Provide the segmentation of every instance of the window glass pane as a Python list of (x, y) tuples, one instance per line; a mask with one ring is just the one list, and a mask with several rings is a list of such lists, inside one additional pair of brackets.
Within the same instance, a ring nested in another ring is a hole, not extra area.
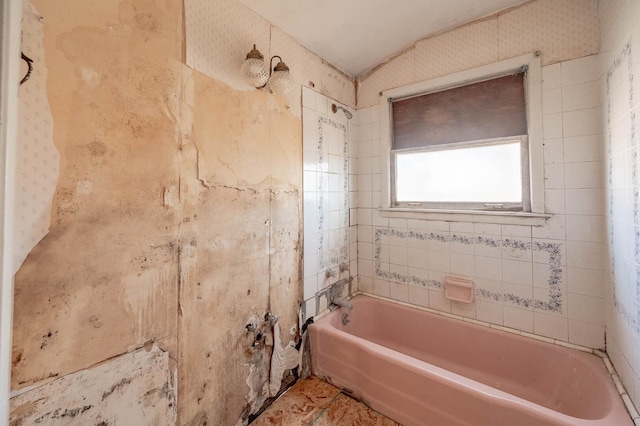
[(521, 157), (520, 141), (512, 143), (455, 149), (396, 153), (396, 202), (469, 202), (492, 203), (518, 203), (522, 202)]

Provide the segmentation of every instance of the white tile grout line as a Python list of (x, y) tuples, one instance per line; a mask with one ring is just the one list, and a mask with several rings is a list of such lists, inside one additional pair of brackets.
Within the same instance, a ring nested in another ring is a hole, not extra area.
[[(636, 426), (640, 426), (640, 415), (637, 410), (628, 394), (607, 354), (603, 351), (569, 343), (559, 340), (541, 336), (511, 328), (485, 322), (474, 319), (440, 311), (372, 294), (357, 290), (349, 298), (361, 295), (416, 309), (451, 318), (475, 324), (481, 326), (499, 330), (552, 344), (593, 354), (601, 358), (629, 414)], [(330, 311), (326, 309), (314, 317), (314, 321), (327, 315)]]

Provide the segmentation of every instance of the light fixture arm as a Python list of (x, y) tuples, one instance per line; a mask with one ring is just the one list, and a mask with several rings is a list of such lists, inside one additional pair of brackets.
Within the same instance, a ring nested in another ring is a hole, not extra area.
[[(273, 71), (289, 71), (289, 69), (287, 65), (283, 62), (281, 57), (277, 55), (273, 55), (270, 60), (269, 73), (269, 79), (271, 78)], [(274, 68), (273, 66), (273, 61), (276, 57), (279, 61)], [(270, 80), (266, 80), (268, 81), (263, 85), (258, 88), (262, 88), (266, 87)], [(255, 49), (255, 44), (254, 47)]]

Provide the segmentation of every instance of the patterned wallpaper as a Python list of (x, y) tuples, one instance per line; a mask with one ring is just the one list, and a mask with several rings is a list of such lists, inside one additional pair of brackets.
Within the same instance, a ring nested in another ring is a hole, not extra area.
[[(14, 271), (18, 270), (24, 259), (34, 246), (47, 234), (49, 227), (51, 204), (56, 185), (59, 169), (60, 156), (53, 142), (53, 125), (46, 90), (47, 69), (45, 65), (44, 50), (42, 43), (44, 21), (30, 1), (24, 1), (22, 51), (34, 61), (31, 77), (19, 88), (19, 118), (17, 156), (15, 231)], [(26, 65), (21, 69), (26, 72)]]
[(254, 90), (241, 77), (239, 71), (246, 54), (255, 45), (265, 57), (265, 63), (272, 55), (278, 55), (288, 65), (295, 84), (294, 88), (287, 96), (289, 106), (296, 116), (301, 117), (301, 86), (310, 87), (349, 106), (355, 106), (354, 84), (351, 78), (327, 65), (322, 59), (302, 46), (287, 34), (275, 27), (235, 0), (185, 0), (186, 42), (186, 65), (211, 77), (222, 81), (238, 90)]
[(380, 91), (434, 78), (539, 50), (542, 52), (543, 65), (559, 62), (594, 54), (598, 52), (598, 32), (594, 31), (597, 21), (598, 0), (538, 0), (510, 10), (495, 17), (474, 22), (447, 32), (416, 42), (414, 48), (393, 59), (370, 74), (360, 78), (357, 100), (358, 108), (376, 105)]

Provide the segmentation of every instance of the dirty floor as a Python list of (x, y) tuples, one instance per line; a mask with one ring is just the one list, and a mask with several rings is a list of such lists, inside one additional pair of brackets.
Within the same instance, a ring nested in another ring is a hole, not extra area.
[(310, 377), (299, 381), (277, 400), (250, 425), (253, 426), (280, 425), (305, 426), (399, 426), (400, 425), (343, 393), (337, 388), (314, 377)]

